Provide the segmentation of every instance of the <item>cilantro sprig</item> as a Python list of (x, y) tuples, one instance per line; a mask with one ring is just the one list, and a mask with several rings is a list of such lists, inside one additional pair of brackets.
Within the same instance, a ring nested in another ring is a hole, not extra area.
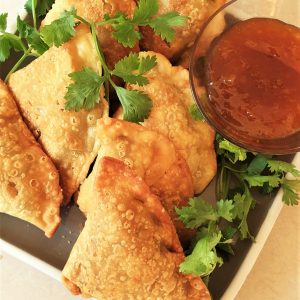
[(119, 12), (113, 16), (105, 15), (103, 21), (96, 23), (97, 26), (102, 26), (110, 24), (114, 30), (113, 35), (122, 46), (133, 48), (134, 46), (142, 37), (141, 33), (138, 31), (138, 27), (145, 26), (150, 26), (154, 31), (158, 35), (165, 41), (170, 42), (174, 40), (175, 36), (175, 31), (173, 27), (180, 26), (184, 26), (186, 23), (187, 17), (179, 15), (178, 12), (169, 12), (156, 17), (159, 9), (158, 2), (157, 0), (140, 0), (137, 5), (132, 18), (129, 17), (123, 13)]
[(122, 59), (110, 70), (107, 65), (96, 32), (96, 27), (110, 25), (114, 29), (113, 37), (124, 46), (132, 48), (142, 37), (138, 30), (139, 26), (149, 26), (163, 39), (170, 43), (175, 37), (175, 31), (173, 27), (184, 25), (187, 18), (175, 12), (167, 13), (156, 17), (159, 8), (157, 0), (140, 0), (137, 4), (132, 19), (120, 12), (113, 16), (105, 15), (103, 22), (89, 22), (77, 14), (74, 8), (69, 11), (65, 11), (60, 18), (45, 26), (38, 32), (36, 19), (46, 14), (53, 4), (53, 0), (28, 0), (25, 5), (26, 10), (31, 13), (33, 21), (33, 27), (18, 17), (18, 34), (14, 35), (6, 32), (7, 14), (0, 15), (0, 62), (5, 61), (9, 56), (12, 49), (16, 51), (23, 51), (23, 55), (6, 77), (6, 82), (12, 73), (16, 71), (29, 56), (39, 57), (52, 46), (58, 47), (66, 42), (76, 34), (75, 26), (79, 23), (84, 23), (89, 27), (93, 37), (94, 43), (102, 69), (99, 73), (87, 68), (68, 74), (73, 81), (67, 88), (65, 109), (69, 110), (92, 109), (99, 101), (100, 87), (105, 84), (106, 98), (109, 102), (109, 95), (110, 85), (114, 88), (124, 110), (124, 119), (133, 122), (140, 122), (147, 118), (152, 107), (152, 103), (147, 94), (136, 90), (127, 90), (116, 85), (112, 80), (112, 76), (118, 76), (126, 83), (142, 85), (148, 84), (148, 80), (144, 75), (156, 65), (156, 56), (149, 56), (141, 58), (136, 54), (132, 53)]
[[(96, 34), (96, 27), (95, 23), (91, 23), (91, 30), (99, 61), (101, 62), (103, 76), (88, 68), (70, 74), (69, 76), (74, 80), (68, 87), (68, 91), (65, 97), (66, 101), (66, 109), (71, 109), (80, 110), (81, 108), (92, 109), (99, 100), (99, 94), (100, 88), (103, 84), (108, 83), (114, 88), (124, 110), (124, 119), (133, 122), (140, 122), (147, 118), (152, 107), (152, 102), (146, 93), (135, 90), (128, 90), (115, 84), (112, 79), (112, 76), (118, 76), (126, 82), (133, 83), (140, 85), (144, 85), (148, 83), (148, 79), (143, 75), (156, 65), (156, 56), (148, 56), (140, 59), (137, 53), (131, 53), (116, 64), (113, 70), (110, 70), (106, 63), (101, 47)], [(109, 91), (109, 87), (106, 85), (106, 96), (108, 99)]]
[[(156, 56), (149, 56), (140, 58), (137, 53), (131, 53), (122, 59), (110, 70), (105, 60), (96, 32), (96, 26), (102, 26), (111, 25), (114, 30), (113, 37), (124, 46), (132, 48), (141, 37), (138, 26), (149, 26), (153, 28), (155, 32), (168, 42), (174, 39), (175, 35), (175, 31), (171, 26), (181, 26), (185, 24), (186, 17), (180, 16), (177, 12), (169, 13), (155, 18), (158, 11), (158, 0), (140, 0), (137, 5), (132, 18), (131, 18), (120, 12), (113, 16), (105, 15), (103, 21), (95, 23), (90, 23), (74, 14), (74, 18), (89, 25), (91, 30), (99, 61), (101, 62), (102, 68), (101, 75), (91, 70), (79, 71), (69, 75), (74, 80), (69, 87), (66, 96), (66, 109), (81, 109), (79, 108), (90, 109), (99, 101), (99, 89), (96, 89), (97, 81), (91, 81), (89, 77), (98, 78), (98, 82), (99, 86), (105, 84), (106, 98), (109, 102), (109, 84), (115, 90), (123, 108), (125, 120), (133, 122), (141, 122), (148, 117), (152, 106), (152, 102), (146, 93), (135, 90), (128, 90), (115, 84), (112, 79), (112, 76), (120, 77), (125, 83), (136, 84), (140, 86), (148, 84), (148, 79), (144, 75), (156, 65)], [(93, 82), (85, 90), (85, 94), (82, 93), (82, 81), (89, 82)]]
[(256, 203), (251, 191), (252, 186), (258, 189), (263, 193), (270, 193), (275, 189), (281, 187), (283, 191), (282, 201), (287, 205), (297, 205), (299, 201), (300, 185), (300, 180), (295, 179), (291, 180), (286, 178), (284, 174), (289, 173), (296, 177), (300, 177), (300, 173), (293, 164), (285, 162), (275, 159), (270, 156), (252, 153), (235, 145), (217, 134), (216, 143), (216, 149), (218, 154), (219, 166), (220, 171), (217, 183), (218, 193), (216, 205), (211, 205), (199, 197), (190, 199), (188, 206), (176, 209), (179, 219), (185, 224), (187, 228), (192, 228), (197, 230), (197, 234), (193, 242), (191, 247), (188, 251), (188, 255), (180, 266), (180, 271), (184, 273), (197, 275), (207, 279), (216, 267), (222, 265), (223, 260), (221, 255), (222, 251), (234, 255), (233, 246), (239, 238), (242, 240), (247, 238), (254, 239), (249, 231), (247, 220), (250, 211), (254, 208)]

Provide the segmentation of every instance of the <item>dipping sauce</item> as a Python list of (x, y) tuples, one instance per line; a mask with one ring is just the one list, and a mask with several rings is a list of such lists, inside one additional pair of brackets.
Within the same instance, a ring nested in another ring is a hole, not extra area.
[(217, 40), (213, 42), (206, 58), (206, 84), (209, 100), (216, 110), (219, 117), (245, 134), (256, 138), (271, 139), (288, 136), (300, 130), (300, 29), (296, 27), (274, 19), (260, 18), (254, 18), (234, 24), (229, 30), (224, 32)]

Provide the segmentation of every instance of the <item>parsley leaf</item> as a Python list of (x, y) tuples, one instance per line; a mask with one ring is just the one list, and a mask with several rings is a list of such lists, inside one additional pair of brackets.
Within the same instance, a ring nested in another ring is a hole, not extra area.
[(4, 13), (0, 14), (0, 32), (5, 32), (7, 27), (7, 19), (8, 15), (7, 13)]
[(148, 56), (140, 59), (138, 53), (131, 53), (122, 59), (116, 64), (112, 74), (122, 78), (125, 82), (133, 84), (137, 84), (141, 86), (149, 83), (147, 78), (142, 76), (156, 65), (156, 56)]
[(193, 104), (189, 107), (189, 112), (193, 119), (196, 120), (203, 121), (204, 119), (204, 117), (202, 113), (198, 108), (196, 104), (195, 103)]
[(282, 199), (285, 204), (290, 205), (298, 205), (298, 201), (300, 201), (300, 180), (293, 180), (283, 179), (282, 185), (283, 193), (283, 197)]
[(43, 27), (40, 32), (41, 36), (43, 40), (48, 46), (52, 46), (54, 45), (57, 47), (61, 46), (61, 45), (67, 41), (76, 34), (76, 32), (74, 28), (75, 26), (75, 18), (76, 12), (73, 8), (72, 10), (68, 11), (67, 10), (61, 18), (54, 21), (50, 24)]
[(122, 105), (124, 112), (124, 120), (138, 123), (144, 121), (148, 117), (150, 112), (153, 105), (149, 97), (144, 93), (140, 91), (134, 90), (127, 90), (121, 87), (115, 86), (116, 93)]
[(73, 79), (74, 82), (68, 86), (68, 90), (65, 96), (66, 101), (65, 109), (78, 111), (83, 108), (90, 110), (94, 107), (96, 103), (99, 103), (100, 93), (100, 87), (104, 82), (106, 78), (100, 76), (92, 70), (88, 68), (83, 68), (82, 70), (69, 74), (69, 77)]
[(288, 172), (286, 173), (291, 173), (294, 177), (300, 176), (300, 172), (298, 171), (294, 165), (286, 162), (274, 160), (268, 160), (267, 163), (269, 168), (271, 172), (281, 173)]

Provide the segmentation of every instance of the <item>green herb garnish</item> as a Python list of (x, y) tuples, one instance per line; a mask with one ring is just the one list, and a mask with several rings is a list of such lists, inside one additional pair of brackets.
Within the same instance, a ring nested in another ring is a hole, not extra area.
[(37, 29), (37, 18), (44, 15), (51, 8), (53, 1), (47, 0), (28, 0), (25, 6), (27, 11), (31, 12), (34, 26), (29, 25), (18, 17), (18, 35), (6, 33), (6, 26), (7, 14), (0, 15), (0, 61), (4, 61), (9, 57), (11, 49), (18, 51), (23, 51), (23, 55), (6, 77), (6, 82), (10, 75), (18, 69), (27, 57), (40, 55), (53, 46), (59, 47), (66, 42), (76, 34), (75, 26), (81, 22), (89, 26), (102, 68), (98, 73), (88, 68), (83, 69), (69, 75), (73, 81), (67, 88), (65, 109), (69, 110), (92, 109), (98, 103), (100, 87), (105, 84), (106, 97), (109, 101), (109, 84), (113, 87), (123, 107), (125, 121), (140, 122), (147, 118), (152, 107), (152, 103), (147, 94), (136, 90), (129, 90), (116, 86), (112, 80), (112, 76), (117, 76), (123, 79), (126, 83), (142, 85), (148, 84), (148, 80), (144, 75), (156, 65), (156, 56), (141, 58), (136, 54), (132, 53), (122, 59), (110, 70), (107, 65), (96, 32), (96, 27), (110, 24), (114, 30), (113, 37), (124, 46), (132, 48), (142, 37), (137, 27), (144, 26), (149, 26), (163, 39), (170, 43), (175, 37), (174, 26), (183, 26), (187, 18), (180, 15), (176, 12), (171, 12), (155, 17), (158, 11), (158, 0), (140, 0), (137, 5), (132, 18), (122, 13), (118, 13), (113, 16), (105, 15), (104, 20), (96, 23), (90, 22), (77, 15), (76, 9), (65, 11), (61, 17), (50, 24), (43, 27), (39, 33)]
[(240, 239), (253, 238), (248, 228), (247, 219), (249, 213), (255, 206), (255, 201), (250, 188), (255, 187), (260, 189), (262, 193), (268, 193), (281, 186), (283, 191), (283, 196), (282, 201), (288, 205), (297, 205), (299, 200), (300, 184), (300, 180), (290, 180), (285, 178), (285, 173), (288, 172), (297, 177), (300, 176), (300, 172), (292, 164), (276, 160), (269, 156), (265, 156), (260, 154), (254, 154), (233, 144), (224, 138), (217, 136), (216, 145), (218, 155), (220, 174), (217, 184), (218, 188), (218, 200), (215, 206), (208, 203), (199, 197), (190, 199), (188, 206), (176, 209), (179, 219), (183, 221), (187, 228), (197, 229), (197, 234), (188, 255), (185, 260), (180, 266), (180, 272), (202, 276), (206, 279), (216, 267), (222, 265), (223, 260), (220, 255), (220, 251), (224, 251), (230, 254), (234, 254), (232, 246), (235, 240)]

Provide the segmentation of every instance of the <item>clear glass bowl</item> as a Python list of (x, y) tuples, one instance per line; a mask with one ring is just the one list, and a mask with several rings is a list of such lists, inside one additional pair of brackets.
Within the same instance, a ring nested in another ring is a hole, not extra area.
[(208, 20), (199, 34), (196, 40), (193, 50), (190, 63), (190, 82), (194, 98), (199, 108), (209, 123), (223, 136), (232, 142), (251, 151), (269, 154), (288, 154), (300, 151), (300, 130), (293, 134), (282, 138), (272, 139), (266, 139), (249, 136), (222, 118), (216, 111), (209, 98), (210, 97), (203, 97), (203, 86), (206, 85), (204, 69), (205, 71), (203, 58), (209, 49), (203, 49), (203, 45), (207, 44), (207, 38), (213, 24), (217, 22), (220, 24), (220, 20), (225, 16), (225, 24), (224, 29), (219, 35), (231, 26), (241, 20), (245, 20), (256, 17), (269, 18), (274, 18), (296, 26), (300, 27), (300, 18), (297, 14), (298, 0), (292, 0), (295, 4), (293, 10), (293, 5), (285, 6), (284, 3), (286, 0), (275, 1), (247, 0), (233, 0), (228, 2), (213, 15)]

